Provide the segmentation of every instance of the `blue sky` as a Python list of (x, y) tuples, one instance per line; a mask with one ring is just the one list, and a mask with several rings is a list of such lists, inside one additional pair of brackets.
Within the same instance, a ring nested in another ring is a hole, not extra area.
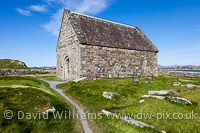
[(133, 26), (137, 26), (144, 32), (160, 51), (158, 55), (158, 64), (163, 65), (200, 65), (200, 0), (36, 0), (1, 0), (0, 5), (0, 58), (8, 58), (22, 60), (30, 67), (35, 66), (39, 67), (42, 66), (56, 66), (56, 48), (63, 9), (64, 8), (69, 8), (73, 11), (101, 18)]

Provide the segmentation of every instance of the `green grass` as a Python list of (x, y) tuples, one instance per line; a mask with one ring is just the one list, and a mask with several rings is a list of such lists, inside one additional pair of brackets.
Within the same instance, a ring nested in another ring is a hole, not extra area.
[(64, 81), (60, 79), (58, 78), (57, 78), (56, 74), (36, 74), (34, 75), (23, 75), (23, 77), (28, 77), (37, 78), (41, 78), (45, 80), (52, 81)]
[[(48, 119), (43, 119), (43, 117), (35, 119), (33, 117), (30, 119), (22, 118), (24, 119), (18, 119), (18, 111), (22, 111), (25, 113), (30, 113), (37, 114), (42, 112), (51, 107), (55, 107), (56, 111), (65, 111), (74, 110), (73, 106), (67, 102), (53, 90), (49, 88), (48, 84), (40, 80), (28, 77), (0, 77), (0, 132), (21, 132), (19, 133), (28, 132), (80, 132), (82, 131), (78, 120), (72, 120), (71, 116), (64, 117), (61, 119), (54, 119), (53, 113), (48, 113)], [(14, 115), (12, 119), (9, 120), (4, 118), (4, 110), (12, 110)]]
[[(200, 113), (199, 99), (200, 95), (200, 88), (195, 88), (193, 89), (185, 87), (179, 87), (173, 86), (173, 82), (180, 82), (183, 84), (189, 83), (196, 84), (200, 84), (200, 78), (185, 78), (193, 81), (180, 81), (181, 78), (176, 77), (172, 76), (160, 76), (153, 78), (155, 79), (154, 83), (149, 80), (145, 80), (145, 78), (141, 78), (141, 83), (137, 84), (136, 83), (132, 84), (132, 78), (117, 79), (117, 83), (114, 87), (113, 83), (113, 79), (100, 79), (98, 83), (95, 81), (78, 82), (78, 83), (71, 82), (63, 84), (58, 85), (57, 87), (63, 89), (66, 94), (75, 100), (80, 104), (85, 107), (85, 111), (92, 113), (100, 113), (104, 109), (114, 113), (133, 114), (134, 118), (163, 130), (169, 132), (196, 132), (200, 131), (200, 126), (199, 124), (200, 118), (190, 120), (182, 119), (167, 119), (163, 119), (157, 120), (157, 117), (153, 117), (150, 119), (145, 119), (144, 117), (141, 119), (137, 118), (137, 114), (141, 113), (141, 110), (145, 114), (147, 113), (155, 115), (158, 113), (191, 113), (193, 109), (193, 111), (199, 115)], [(133, 125), (129, 125), (121, 120), (115, 119), (107, 119), (104, 115), (103, 118), (95, 120), (96, 127), (98, 128), (97, 130), (105, 132), (154, 132), (153, 130), (145, 129), (140, 128)], [(175, 90), (179, 93), (176, 95), (170, 95), (185, 98), (191, 101), (194, 104), (190, 106), (177, 103), (173, 103), (166, 100), (160, 100), (152, 98), (142, 98), (142, 94), (143, 95), (147, 95), (149, 90)], [(102, 95), (103, 91), (108, 91), (115, 92), (121, 95), (115, 96), (112, 100), (104, 98)], [(140, 99), (144, 99), (146, 101), (143, 103), (139, 103)]]

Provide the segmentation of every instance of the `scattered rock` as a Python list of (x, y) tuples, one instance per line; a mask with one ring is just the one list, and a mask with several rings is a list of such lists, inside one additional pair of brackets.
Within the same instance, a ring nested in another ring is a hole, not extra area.
[(150, 95), (143, 95), (142, 97), (148, 98), (152, 96)]
[(15, 95), (22, 95), (24, 93), (19, 92)]
[(47, 105), (50, 106), (50, 102), (48, 102)]
[(173, 86), (181, 86), (181, 83), (179, 82), (174, 82)]
[[(188, 84), (181, 85), (181, 83), (179, 82), (174, 82), (173, 86), (177, 86), (184, 87), (185, 86), (190, 88), (194, 88), (195, 87), (200, 88), (200, 85)], [(180, 80), (183, 81), (192, 81), (190, 80)]]
[(111, 98), (115, 95), (120, 95), (114, 92), (108, 92), (104, 91), (103, 93), (103, 97), (110, 99), (113, 99)]
[(188, 100), (184, 98), (174, 97), (166, 96), (165, 99), (167, 99), (169, 101), (178, 103), (182, 103), (188, 105), (192, 105), (192, 103)]
[(86, 77), (82, 77), (82, 78), (74, 80), (74, 82), (77, 82), (82, 81), (88, 78)]
[(144, 101), (144, 99), (143, 99), (139, 101), (139, 103), (143, 103)]
[(148, 95), (144, 95), (141, 97), (146, 97), (147, 98), (151, 97), (162, 100), (165, 99), (167, 99), (169, 101), (178, 103), (182, 103), (188, 105), (192, 105), (192, 103), (188, 100), (184, 98), (175, 97), (165, 96), (160, 96)]
[(194, 88), (195, 87), (200, 88), (200, 85), (187, 84), (183, 85), (182, 86), (182, 87), (187, 86), (185, 87)]
[(55, 108), (53, 107), (49, 109), (48, 109), (41, 113), (45, 113), (43, 114), (50, 112), (55, 112)]
[(189, 81), (193, 81), (191, 80), (180, 79), (180, 81), (187, 81), (185, 82)]
[(174, 90), (162, 90), (160, 91), (148, 91), (148, 94), (151, 95), (163, 95), (172, 94), (176, 94), (176, 91)]
[(102, 110), (102, 114), (107, 116), (113, 114), (111, 112), (104, 110)]
[(142, 83), (149, 83), (149, 81), (142, 81)]
[(49, 100), (50, 102), (50, 98), (48, 97), (42, 96), (42, 98), (46, 100), (47, 102), (48, 100), (47, 106), (49, 104), (50, 106)]
[(151, 96), (151, 97), (162, 100), (165, 99), (165, 96)]
[(16, 63), (17, 65), (27, 68), (26, 64), (23, 62), (20, 61)]
[(109, 78), (112, 78), (113, 77), (110, 73), (109, 76)]
[(146, 77), (145, 80), (151, 80), (151, 78), (150, 77)]
[(102, 110), (102, 114), (107, 116), (111, 115), (117, 118), (117, 119), (121, 118), (120, 119), (131, 125), (134, 125), (142, 128), (147, 127), (145, 128), (150, 128), (157, 131), (163, 133), (167, 133), (165, 131), (155, 128), (155, 127), (142, 122), (134, 119), (130, 117), (122, 116), (120, 116), (114, 113), (108, 112), (110, 111)]
[(160, 96), (148, 95), (143, 95), (142, 97), (148, 98), (151, 97), (156, 98), (161, 100), (166, 98), (164, 96)]

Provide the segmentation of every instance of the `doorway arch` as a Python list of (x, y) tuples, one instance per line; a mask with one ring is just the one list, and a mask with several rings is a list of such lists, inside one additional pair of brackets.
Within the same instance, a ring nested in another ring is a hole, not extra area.
[(70, 71), (70, 61), (68, 56), (67, 55), (64, 59), (64, 69), (63, 67), (64, 71), (64, 80), (69, 80), (69, 77), (70, 73), (69, 75)]

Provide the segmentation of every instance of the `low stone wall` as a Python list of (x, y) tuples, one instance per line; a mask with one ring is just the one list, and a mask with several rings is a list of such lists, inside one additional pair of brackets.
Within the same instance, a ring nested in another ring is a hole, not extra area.
[(192, 72), (178, 71), (158, 71), (158, 75), (171, 75), (181, 77), (189, 77), (200, 78), (200, 72)]
[(56, 70), (47, 70), (33, 69), (0, 69), (0, 76), (15, 75), (22, 75), (37, 74), (56, 74)]

